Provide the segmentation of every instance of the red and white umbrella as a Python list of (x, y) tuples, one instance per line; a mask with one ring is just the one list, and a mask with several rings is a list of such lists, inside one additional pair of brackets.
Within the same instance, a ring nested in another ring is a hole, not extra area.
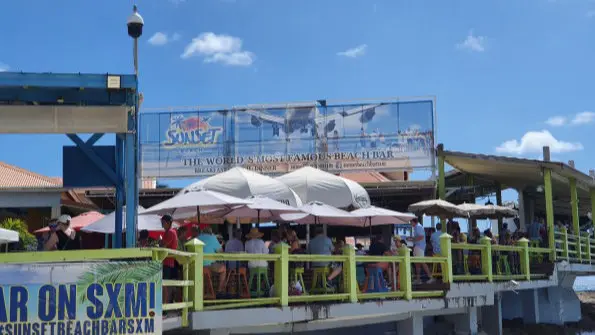
[[(70, 228), (74, 229), (74, 230), (78, 231), (87, 226), (103, 218), (105, 216), (98, 212), (94, 211), (90, 211), (71, 218), (70, 223)], [(34, 232), (35, 233), (42, 233), (49, 232), (50, 228), (49, 227), (45, 227)]]
[(158, 215), (170, 214), (176, 219), (182, 219), (196, 216), (200, 218), (200, 214), (206, 214), (221, 210), (224, 214), (232, 210), (237, 206), (251, 204), (253, 201), (238, 198), (214, 191), (199, 189), (180, 194), (149, 208), (139, 215), (160, 214)]
[(413, 214), (395, 211), (373, 206), (370, 207), (363, 208), (352, 211), (351, 214), (355, 216), (365, 218), (363, 225), (366, 226), (373, 226), (395, 224), (406, 224), (417, 217)]
[(297, 214), (301, 213), (302, 215), (305, 214), (296, 208), (267, 197), (261, 196), (257, 196), (248, 199), (253, 202), (251, 203), (234, 209), (225, 216), (228, 217), (236, 217), (256, 219), (259, 224), (261, 219), (272, 220), (279, 220), (281, 214), (286, 214), (290, 213)]
[(281, 214), (279, 219), (289, 222), (295, 222), (301, 224), (320, 224), (343, 225), (357, 226), (363, 224), (363, 218), (355, 216), (349, 212), (337, 208), (317, 201), (313, 201), (299, 207), (299, 211), (303, 212), (303, 214)]

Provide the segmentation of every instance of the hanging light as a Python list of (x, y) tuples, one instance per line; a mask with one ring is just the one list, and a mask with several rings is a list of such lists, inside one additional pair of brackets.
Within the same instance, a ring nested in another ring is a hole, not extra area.
[(493, 205), (493, 204), (488, 197), (488, 201), (484, 204), (487, 206)]

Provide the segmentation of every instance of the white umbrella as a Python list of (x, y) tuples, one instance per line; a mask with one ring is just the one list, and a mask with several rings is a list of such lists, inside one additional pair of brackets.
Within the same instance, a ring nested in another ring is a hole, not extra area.
[(180, 193), (200, 189), (206, 189), (241, 198), (246, 198), (256, 196), (264, 196), (281, 202), (291, 206), (297, 207), (303, 205), (297, 194), (287, 185), (273, 178), (239, 167), (235, 167), (226, 171), (192, 184), (184, 188)]
[(19, 233), (15, 231), (0, 228), (0, 244), (4, 244), (18, 242), (19, 240)]
[(200, 215), (218, 210), (226, 210), (230, 211), (235, 207), (241, 205), (251, 204), (252, 201), (238, 198), (214, 191), (200, 190), (188, 191), (182, 194), (179, 194), (152, 207), (143, 212), (141, 215), (158, 214), (171, 214), (176, 218), (187, 218), (196, 215), (200, 219)]
[(313, 201), (318, 201), (335, 207), (342, 208), (353, 206), (357, 208), (369, 207), (370, 203), (369, 196), (363, 187), (357, 183), (348, 179), (337, 176), (315, 168), (307, 166), (287, 174), (275, 178), (293, 189), (304, 203)]
[[(82, 231), (87, 232), (110, 234), (115, 234), (115, 211), (81, 229)], [(139, 205), (138, 210), (139, 215), (137, 219), (138, 231), (144, 230), (153, 231), (162, 231), (163, 229), (161, 224), (160, 215), (140, 215), (146, 210)], [(126, 216), (122, 215), (122, 229), (125, 230), (126, 226)], [(122, 210), (125, 214), (125, 205)]]
[(366, 218), (364, 225), (374, 226), (392, 224), (405, 224), (418, 217), (413, 214), (407, 213), (403, 213), (378, 207), (372, 206), (371, 207), (359, 209), (352, 211), (351, 214), (355, 216)]
[(494, 209), (492, 210), (495, 212), (491, 215), (486, 216), (486, 218), (513, 218), (518, 216), (518, 211), (512, 208), (506, 206), (492, 205), (494, 204), (490, 205), (486, 205), (486, 207)]
[(438, 199), (430, 200), (423, 201), (409, 205), (408, 210), (414, 213), (420, 213), (428, 216), (447, 217), (468, 217), (468, 213), (455, 205), (451, 203), (444, 200)]
[(280, 214), (295, 213), (300, 213), (300, 210), (267, 197), (257, 196), (248, 199), (254, 202), (253, 203), (236, 208), (227, 214), (228, 217), (238, 217), (256, 219), (259, 224), (261, 219), (278, 219)]
[(490, 206), (471, 203), (464, 203), (457, 206), (460, 209), (468, 213), (469, 216), (472, 217), (476, 218), (485, 217), (492, 215), (496, 213), (494, 206)]
[(298, 209), (304, 214), (281, 214), (280, 218), (285, 221), (303, 224), (319, 224), (321, 223), (339, 225), (361, 225), (364, 220), (360, 217), (355, 216), (349, 212), (345, 211), (324, 203), (318, 201), (314, 201), (302, 206)]

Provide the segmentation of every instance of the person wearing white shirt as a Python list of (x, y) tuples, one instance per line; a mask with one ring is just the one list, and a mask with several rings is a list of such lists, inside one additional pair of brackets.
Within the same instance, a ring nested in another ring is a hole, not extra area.
[[(268, 254), (269, 252), (268, 248), (266, 247), (265, 243), (262, 239), (263, 233), (259, 232), (257, 228), (252, 228), (246, 237), (249, 240), (245, 242), (245, 249), (246, 253), (257, 254)], [(267, 261), (248, 261), (248, 268), (266, 268), (268, 265)]]

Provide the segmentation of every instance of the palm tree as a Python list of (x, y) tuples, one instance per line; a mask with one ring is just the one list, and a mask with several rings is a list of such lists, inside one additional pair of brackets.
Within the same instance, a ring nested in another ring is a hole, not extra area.
[[(134, 284), (142, 282), (146, 283), (155, 281), (156, 285), (161, 285), (161, 271), (162, 273), (161, 263), (156, 261), (122, 261), (120, 262), (114, 262), (96, 263), (91, 265), (89, 270), (78, 277), (77, 282), (78, 301), (81, 304), (87, 301), (86, 290), (92, 284), (99, 284), (105, 287), (105, 284), (114, 284), (118, 283), (123, 284), (130, 283)], [(118, 303), (123, 309), (125, 300), (125, 294), (121, 290), (118, 300)]]
[(0, 228), (15, 231), (19, 234), (20, 241), (21, 241), (25, 250), (36, 250), (37, 244), (37, 240), (35, 236), (29, 232), (28, 227), (25, 221), (20, 219), (12, 218), (7, 218), (0, 223)]

